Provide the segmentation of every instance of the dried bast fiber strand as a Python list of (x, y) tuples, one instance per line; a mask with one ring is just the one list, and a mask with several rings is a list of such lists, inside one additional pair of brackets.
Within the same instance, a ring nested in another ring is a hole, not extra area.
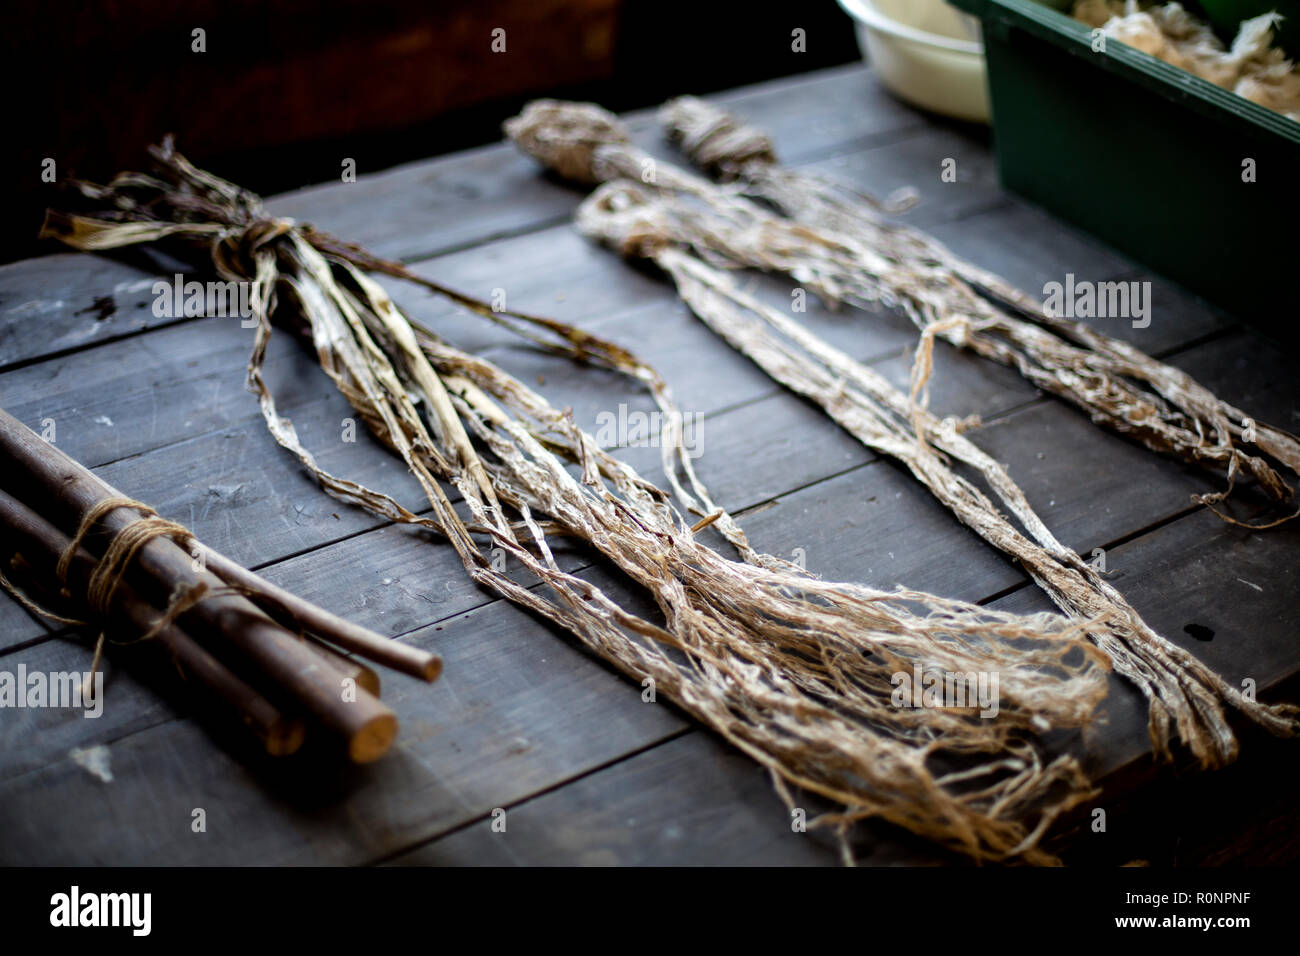
[[(787, 316), (740, 292), (707, 258), (743, 240), (733, 237), (737, 217), (761, 233), (769, 226), (753, 203), (663, 163), (657, 165), (654, 186), (618, 179), (603, 186), (579, 208), (578, 227), (628, 255), (653, 259), (673, 277), (683, 298), (702, 320), (781, 383), (821, 404), (843, 426), (870, 447), (902, 462), (932, 493), (984, 539), (1019, 560), (1073, 621), (1093, 620), (1089, 634), (1121, 673), (1141, 689), (1149, 701), (1149, 728), (1154, 752), (1167, 758), (1173, 729), (1204, 766), (1216, 766), (1234, 759), (1238, 746), (1224, 710), (1228, 703), (1276, 733), (1290, 736), (1300, 729), (1291, 705), (1267, 707), (1247, 698), (1187, 652), (1158, 635), (1092, 567), (1056, 540), (1003, 468), (962, 435), (954, 422), (940, 421), (866, 367), (827, 345)], [(586, 104), (534, 103), (506, 129), (530, 152), (554, 166), (588, 181), (642, 171), (644, 154), (622, 141), (606, 142), (615, 118)], [(980, 490), (951, 470), (949, 459), (973, 469), (1026, 530), (1018, 530)], [(793, 242), (805, 227), (777, 219), (774, 227)]]
[(889, 221), (881, 214), (899, 209), (831, 179), (780, 165), (770, 138), (737, 118), (696, 98), (684, 97), (666, 103), (660, 115), (669, 135), (696, 165), (733, 184), (746, 195), (763, 200), (812, 231), (796, 235), (799, 245), (788, 247), (791, 232), (771, 234), (731, 207), (728, 216), (748, 240), (717, 251), (752, 266), (795, 274), (828, 301), (870, 306), (881, 300), (898, 305), (926, 334), (922, 349), (929, 351), (932, 335), (1014, 368), (1036, 386), (1079, 406), (1095, 422), (1132, 437), (1154, 450), (1227, 472), (1229, 490), (1197, 497), (1210, 506), (1226, 497), (1239, 473), (1251, 474), (1270, 498), (1286, 502), (1292, 491), (1269, 458), (1293, 474), (1300, 474), (1300, 441), (1290, 433), (1257, 420), (1219, 398), (1192, 377), (1082, 323), (1051, 315), (1040, 301), (1001, 278), (961, 258), (922, 231)]
[[(106, 249), (167, 236), (186, 238), (227, 277), (254, 282), (252, 301), (259, 326), (249, 373), (272, 434), (336, 497), (447, 536), (473, 580), (571, 631), (590, 649), (638, 681), (653, 680), (656, 689), (771, 771), (783, 794), (791, 784), (821, 795), (839, 807), (817, 821), (840, 827), (876, 815), (978, 860), (1052, 861), (1039, 842), (1050, 823), (1092, 791), (1073, 756), (1047, 756), (1037, 732), (1084, 725), (1104, 695), (1107, 665), (1077, 624), (1053, 615), (1012, 615), (904, 589), (889, 592), (820, 580), (775, 559), (729, 560), (701, 542), (666, 493), (606, 452), (561, 409), (489, 362), (463, 352), (409, 319), (366, 272), (402, 270), (302, 225), (266, 219), (256, 197), (192, 167), (168, 147), (154, 154), (162, 169), (156, 178), (127, 173), (108, 187), (84, 187), (84, 195), (114, 211), (88, 216), (52, 216), (47, 230), (78, 248)], [(400, 455), (426, 491), (430, 510), (417, 516), (383, 493), (322, 471), (277, 408), (259, 372), (274, 313), (282, 323), (306, 325), (323, 368), (381, 440)], [(981, 717), (976, 707), (895, 707), (896, 674), (997, 675), (997, 716)], [(588, 580), (560, 568), (551, 553), (553, 534), (583, 540), (652, 597), (664, 623), (629, 612)], [(555, 349), (624, 370), (655, 389), (658, 377), (622, 349), (559, 323), (524, 318), (523, 324)], [(497, 570), (492, 548), (500, 548), (539, 584), (532, 588)], [(467, 518), (452, 504), (447, 487), (458, 490)]]

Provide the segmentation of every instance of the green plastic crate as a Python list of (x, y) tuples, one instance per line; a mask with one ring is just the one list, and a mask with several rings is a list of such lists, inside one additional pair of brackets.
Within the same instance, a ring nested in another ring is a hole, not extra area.
[[(1110, 38), (1103, 52), (1094, 52), (1091, 28), (1035, 0), (949, 0), (982, 19), (998, 166), (1004, 186), (1100, 237), (1134, 259), (1293, 347), (1300, 341), (1293, 288), (1300, 276), (1296, 237), (1300, 234), (1300, 124)], [(1246, 160), (1253, 160), (1255, 182), (1243, 182)]]

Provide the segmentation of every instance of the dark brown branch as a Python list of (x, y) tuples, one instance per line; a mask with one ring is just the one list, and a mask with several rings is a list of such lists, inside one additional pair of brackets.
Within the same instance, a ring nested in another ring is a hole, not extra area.
[[(397, 735), (397, 716), (365, 689), (358, 688), (354, 700), (344, 700), (344, 674), (241, 595), (228, 593), (223, 581), (210, 571), (196, 571), (193, 558), (167, 537), (155, 537), (142, 546), (131, 569), (136, 585), (152, 585), (156, 599), (167, 600), (202, 583), (214, 594), (186, 612), (182, 619), (211, 641), (225, 641), (250, 662), (257, 673), (266, 675), (269, 693), (279, 694), (343, 739), (348, 756), (357, 763), (369, 762), (384, 754)], [(79, 526), (84, 515), (99, 502), (122, 494), (0, 409), (0, 448), (13, 462), (8, 475), (25, 479), (45, 494), (58, 522), (69, 534)], [(112, 536), (141, 518), (134, 509), (118, 508), (108, 513), (99, 524)]]
[[(174, 622), (158, 629), (154, 638), (141, 644), (170, 656), (185, 680), (209, 692), (211, 697), (231, 710), (262, 740), (269, 754), (280, 756), (295, 752), (301, 744), (305, 733), (302, 720), (287, 716), (191, 638), (179, 625)], [(12, 496), (0, 490), (0, 540), (7, 551), (20, 553), (38, 577), (49, 582), (54, 591), (55, 568), (61, 555), (71, 543), (70, 538)], [(152, 631), (163, 613), (139, 596), (128, 581), (118, 587), (110, 609), (114, 620), (95, 621), (101, 627), (128, 625), (137, 635)], [(77, 614), (89, 618), (93, 615), (84, 597), (96, 561), (90, 553), (81, 548), (69, 566), (68, 585)]]

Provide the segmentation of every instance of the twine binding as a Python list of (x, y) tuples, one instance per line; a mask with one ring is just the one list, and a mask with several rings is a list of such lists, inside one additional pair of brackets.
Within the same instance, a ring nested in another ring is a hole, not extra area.
[[(86, 602), (93, 616), (103, 619), (110, 617), (111, 607), (129, 566), (146, 544), (158, 537), (167, 536), (186, 548), (193, 540), (193, 534), (183, 525), (161, 517), (149, 505), (127, 497), (117, 496), (103, 499), (85, 513), (76, 532), (58, 560), (56, 570), (61, 597), (71, 600), (67, 579), (72, 563), (87, 537), (99, 521), (117, 508), (131, 508), (143, 516), (115, 533), (92, 571), (87, 587)], [(134, 644), (153, 639), (174, 623), (177, 618), (205, 599), (227, 593), (244, 593), (246, 589), (235, 587), (212, 588), (200, 580), (194, 586), (177, 588), (163, 612), (148, 631), (134, 639), (112, 642), (121, 645)], [(30, 597), (0, 571), (0, 586), (27, 610), (56, 622), (76, 627), (92, 627), (90, 622), (64, 616), (52, 611)], [(90, 671), (83, 685), (83, 694), (88, 692), (98, 671), (107, 639), (106, 629), (101, 628), (95, 643)]]

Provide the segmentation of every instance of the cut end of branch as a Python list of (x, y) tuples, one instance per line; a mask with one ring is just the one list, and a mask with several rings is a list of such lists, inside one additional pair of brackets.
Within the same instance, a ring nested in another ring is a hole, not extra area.
[(291, 755), (299, 750), (305, 739), (305, 724), (302, 720), (294, 718), (280, 721), (270, 728), (263, 741), (267, 753), (272, 756), (278, 757)]
[(389, 749), (396, 738), (400, 726), (394, 713), (377, 715), (365, 724), (353, 735), (348, 747), (348, 756), (354, 763), (361, 764), (370, 763), (380, 758)]

